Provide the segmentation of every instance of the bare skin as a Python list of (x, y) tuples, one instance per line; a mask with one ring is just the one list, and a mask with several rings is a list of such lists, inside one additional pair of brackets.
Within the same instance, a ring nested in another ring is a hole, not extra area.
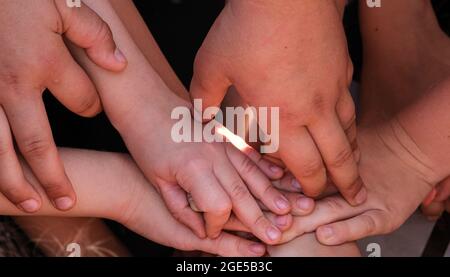
[(67, 108), (82, 116), (94, 116), (102, 110), (101, 103), (95, 87), (85, 72), (74, 60), (66, 46), (64, 40), (70, 41), (85, 49), (91, 60), (103, 68), (117, 73), (126, 67), (126, 59), (114, 43), (110, 29), (97, 14), (85, 6), (74, 9), (69, 8), (64, 0), (31, 0), (29, 1), (9, 1), (2, 3), (0, 14), (0, 191), (21, 210), (32, 213), (40, 209), (41, 197), (25, 179), (20, 167), (14, 144), (16, 142), (18, 150), (27, 161), (45, 188), (45, 194), (52, 199), (55, 207), (61, 210), (68, 210), (75, 205), (76, 197), (58, 155), (42, 99), (42, 94), (46, 88)]
[[(434, 86), (450, 76), (450, 38), (440, 29), (430, 1), (410, 1), (401, 0), (385, 2), (382, 9), (376, 12), (365, 5), (360, 5), (360, 16), (364, 48), (364, 63), (361, 86), (362, 94), (362, 123), (369, 123), (379, 117), (389, 118), (398, 110), (420, 99)], [(431, 220), (435, 220), (446, 210), (450, 211), (450, 203), (448, 199), (450, 192), (450, 179), (446, 179), (441, 183), (427, 196), (422, 206), (422, 211)], [(403, 16), (394, 16), (400, 12)]]

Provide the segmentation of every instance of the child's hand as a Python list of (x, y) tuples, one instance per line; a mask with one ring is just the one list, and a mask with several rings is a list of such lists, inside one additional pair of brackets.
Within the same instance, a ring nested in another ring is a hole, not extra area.
[(191, 89), (192, 99), (202, 98), (204, 110), (211, 106), (219, 106), (230, 85), (234, 85), (245, 103), (257, 107), (280, 107), (280, 141), (279, 152), (282, 160), (300, 182), (306, 195), (317, 196), (325, 189), (327, 169), (334, 182), (346, 200), (353, 205), (363, 204), (367, 196), (360, 180), (351, 145), (356, 143), (354, 134), (356, 130), (354, 105), (348, 90), (349, 83), (352, 77), (352, 66), (348, 53), (340, 14), (334, 1), (282, 1), (230, 0), (216, 21), (197, 55)]
[(359, 169), (368, 191), (368, 198), (366, 203), (357, 207), (352, 207), (339, 195), (330, 196), (316, 201), (315, 211), (308, 216), (294, 217), (292, 227), (283, 233), (282, 242), (287, 242), (305, 233), (315, 231), (319, 241), (326, 245), (336, 245), (374, 235), (390, 233), (399, 227), (417, 208), (428, 193), (437, 182), (435, 176), (425, 168), (434, 168), (425, 158), (419, 161), (415, 158), (424, 156), (414, 148), (405, 149), (404, 145), (411, 145), (411, 140), (405, 133), (401, 126), (394, 121), (381, 127), (374, 127), (370, 129), (361, 129), (358, 139), (361, 152), (361, 158)]
[[(284, 172), (280, 168), (274, 167), (260, 156), (254, 149), (248, 152), (247, 156), (229, 143), (190, 143), (186, 142), (176, 143), (171, 136), (171, 130), (176, 121), (170, 119), (170, 110), (150, 111), (148, 107), (152, 105), (142, 101), (136, 105), (123, 122), (133, 122), (133, 124), (118, 124), (117, 126), (135, 160), (144, 173), (157, 188), (168, 208), (176, 219), (188, 226), (200, 237), (205, 237), (205, 223), (207, 236), (213, 238), (219, 236), (232, 211), (258, 238), (268, 244), (276, 244), (281, 236), (280, 230), (266, 218), (259, 207), (255, 198), (262, 202), (273, 212), (279, 215), (287, 214), (291, 209), (289, 202), (281, 193), (274, 189), (266, 175), (276, 178), (280, 178)], [(187, 192), (191, 195), (202, 214), (193, 211), (190, 207), (187, 198)], [(172, 105), (186, 106), (187, 102), (172, 99), (166, 101)], [(162, 109), (164, 100), (159, 100), (159, 109)], [(172, 92), (167, 91), (166, 96), (174, 98)], [(155, 122), (159, 123), (155, 132)], [(162, 86), (161, 90), (168, 90)]]
[[(146, 185), (145, 179), (141, 175), (141, 179), (136, 182), (137, 186), (133, 191), (131, 197), (127, 200), (129, 204), (123, 206), (127, 209), (119, 212), (111, 218), (116, 220), (130, 229), (147, 238), (158, 243), (181, 250), (189, 251), (198, 250), (205, 252), (222, 256), (243, 256), (256, 257), (264, 255), (266, 250), (264, 244), (254, 242), (228, 233), (223, 231), (215, 238), (200, 238), (193, 233), (190, 229), (175, 219), (168, 210), (160, 196), (152, 186)], [(225, 229), (233, 229), (233, 224), (227, 223)]]
[(101, 67), (114, 71), (121, 71), (126, 65), (125, 58), (117, 52), (111, 33), (107, 25), (92, 11), (84, 5), (80, 8), (69, 8), (64, 0), (46, 1), (29, 0), (25, 1), (2, 1), (0, 12), (0, 166), (0, 191), (23, 211), (34, 212), (41, 207), (41, 197), (25, 179), (13, 146), (13, 136), (21, 152), (33, 170), (55, 207), (62, 210), (70, 209), (75, 204), (76, 196), (66, 175), (55, 146), (43, 103), (41, 97), (44, 89), (48, 88), (66, 107), (80, 115), (93, 116), (102, 109), (95, 87), (80, 66), (75, 62), (64, 43), (65, 38), (85, 49), (90, 58)]

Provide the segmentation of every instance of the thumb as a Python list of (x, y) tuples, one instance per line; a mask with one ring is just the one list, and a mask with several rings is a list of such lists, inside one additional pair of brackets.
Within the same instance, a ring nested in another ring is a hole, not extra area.
[(209, 107), (219, 107), (231, 84), (225, 74), (221, 69), (222, 67), (217, 65), (217, 60), (213, 57), (208, 57), (209, 55), (204, 53), (201, 48), (195, 60), (194, 67), (194, 72), (190, 87), (190, 96), (192, 101), (200, 99), (202, 101), (201, 109), (200, 111), (197, 102), (194, 102), (194, 107), (197, 112), (202, 112)]
[(83, 4), (79, 7), (69, 7), (66, 0), (55, 0), (57, 9), (61, 17), (63, 26), (62, 31), (66, 38), (78, 46), (84, 49), (91, 60), (96, 64), (104, 69), (117, 72), (122, 70), (127, 66), (127, 61), (124, 55), (117, 47), (113, 39), (112, 33), (108, 25), (92, 10), (88, 6)]

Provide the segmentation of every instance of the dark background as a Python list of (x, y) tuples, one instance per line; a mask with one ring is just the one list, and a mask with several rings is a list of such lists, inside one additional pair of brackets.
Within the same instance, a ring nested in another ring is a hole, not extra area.
[[(167, 58), (182, 82), (188, 87), (192, 74), (192, 67), (195, 55), (210, 27), (221, 10), (224, 4), (224, 0), (136, 0), (135, 3)], [(47, 92), (44, 97), (55, 140), (58, 146), (117, 152), (126, 152), (126, 147), (103, 113), (92, 119), (84, 119), (69, 112)], [(347, 8), (346, 15), (344, 20), (351, 54), (355, 67), (355, 79), (358, 80), (361, 63), (361, 46), (358, 23), (356, 1)], [(115, 231), (130, 247), (133, 253), (139, 256), (156, 256), (170, 254), (170, 249), (156, 247), (150, 242), (130, 233), (114, 223), (110, 223)], [(450, 34), (450, 0), (435, 0), (433, 2), (442, 27), (446, 32)]]

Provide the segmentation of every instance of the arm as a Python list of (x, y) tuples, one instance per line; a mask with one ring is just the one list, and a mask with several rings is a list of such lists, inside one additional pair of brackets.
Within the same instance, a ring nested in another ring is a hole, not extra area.
[[(86, 74), (74, 60), (64, 43), (64, 38), (83, 48), (91, 59), (99, 66), (115, 72), (122, 70), (126, 65), (126, 59), (116, 47), (108, 27), (93, 11), (86, 7), (70, 9), (67, 5), (67, 1), (61, 0), (49, 1), (31, 0), (29, 1), (8, 1), (3, 3), (0, 12), (0, 167), (7, 170), (0, 171), (0, 191), (23, 211), (34, 212), (40, 208), (42, 194), (50, 197), (55, 207), (61, 210), (68, 210), (76, 203), (76, 197), (65, 174), (55, 146), (42, 99), (42, 94), (46, 88), (69, 109), (83, 116), (93, 116), (101, 111), (101, 104), (94, 86)], [(45, 189), (39, 194), (28, 184), (21, 171), (14, 144), (13, 137), (18, 148)]]
[[(33, 215), (40, 216), (77, 217), (94, 217), (107, 218), (119, 222), (135, 232), (153, 241), (182, 250), (199, 250), (224, 256), (259, 256), (264, 254), (265, 250), (263, 245), (242, 239), (224, 232), (215, 239), (200, 239), (186, 227), (177, 222), (171, 215), (158, 194), (127, 155), (82, 150), (66, 149), (61, 149), (60, 153), (69, 178), (73, 184), (80, 201), (71, 211), (63, 212), (54, 209), (48, 199), (43, 199), (42, 208)], [(0, 214), (15, 216), (26, 216), (27, 214), (18, 210), (0, 194)], [(38, 191), (43, 190), (25, 163), (21, 164), (28, 180)]]
[(266, 0), (229, 0), (215, 22), (197, 55), (194, 67), (194, 74), (191, 84), (191, 99), (203, 99), (203, 109), (220, 105), (229, 87), (234, 86), (246, 104), (255, 107), (280, 107), (279, 136), (279, 154), (282, 161), (301, 183), (306, 195), (317, 196), (326, 188), (327, 174), (334, 182), (347, 201), (353, 205), (362, 204), (366, 198), (366, 192), (362, 186), (351, 145), (356, 146), (356, 129), (354, 105), (348, 90), (352, 77), (352, 65), (348, 52), (342, 21), (344, 1), (326, 0), (321, 1), (307, 0), (303, 1), (291, 0), (274, 1)]
[(422, 98), (412, 105), (397, 113), (393, 119), (362, 127), (358, 136), (361, 152), (361, 161), (359, 165), (359, 170), (368, 190), (368, 198), (366, 203), (357, 207), (352, 207), (339, 195), (330, 196), (317, 201), (315, 210), (312, 214), (301, 217), (294, 217), (292, 228), (283, 234), (282, 242), (287, 242), (298, 236), (316, 230), (317, 239), (324, 245), (338, 245), (348, 241), (354, 241), (369, 236), (389, 233), (399, 228), (415, 210), (436, 185), (450, 175), (450, 162), (448, 154), (450, 150), (449, 129), (450, 78), (431, 88), (426, 97)]

